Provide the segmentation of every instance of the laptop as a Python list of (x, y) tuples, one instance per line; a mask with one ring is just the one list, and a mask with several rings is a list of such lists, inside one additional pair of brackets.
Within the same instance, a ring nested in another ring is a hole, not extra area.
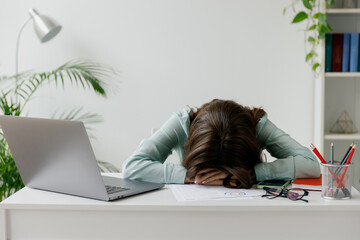
[(21, 177), (25, 185), (32, 188), (67, 194), (106, 201), (118, 199), (162, 188), (164, 184), (137, 181), (106, 176), (102, 176), (83, 122), (77, 121), (58, 120), (22, 117), (6, 116), (0, 116), (0, 124)]

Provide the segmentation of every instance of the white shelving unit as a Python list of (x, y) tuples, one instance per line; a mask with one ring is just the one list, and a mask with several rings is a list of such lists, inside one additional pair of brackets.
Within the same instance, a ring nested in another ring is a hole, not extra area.
[(360, 8), (337, 8), (339, 9), (332, 8), (334, 9), (329, 9), (327, 10), (327, 14), (360, 14)]
[[(330, 133), (330, 129), (343, 112), (346, 110), (356, 127), (360, 130), (360, 72), (325, 72), (325, 41), (323, 41), (321, 52), (322, 59), (321, 66), (321, 74), (315, 79), (314, 94), (315, 103), (314, 110), (315, 117), (314, 128), (314, 142), (326, 159), (330, 155), (329, 147), (332, 140), (336, 144), (349, 145), (353, 142), (360, 141), (360, 133), (354, 134), (336, 134)], [(338, 8), (340, 9), (327, 9), (327, 21), (333, 29), (333, 33), (356, 32), (360, 32), (360, 8), (350, 9)], [(343, 155), (340, 151), (335, 157), (339, 158)]]
[[(353, 171), (356, 176), (353, 181), (360, 181), (359, 177), (360, 173), (360, 91), (360, 72), (325, 72), (325, 42), (323, 40), (320, 53), (321, 59), (321, 74), (315, 78), (314, 83), (314, 143), (327, 161), (330, 157), (330, 144), (334, 142), (335, 148), (335, 160), (341, 160), (350, 144), (357, 143), (357, 149), (353, 157)], [(359, 8), (353, 9), (327, 9), (327, 21), (332, 28), (334, 33), (349, 33), (360, 32), (360, 1), (358, 1)], [(358, 133), (350, 134), (338, 134), (330, 133), (330, 130), (340, 115), (346, 110), (354, 124), (359, 131)]]
[(337, 141), (335, 140), (344, 141), (342, 140), (349, 141), (359, 141), (360, 139), (360, 134), (331, 134), (329, 133), (324, 135), (324, 140), (327, 141), (325, 140)]

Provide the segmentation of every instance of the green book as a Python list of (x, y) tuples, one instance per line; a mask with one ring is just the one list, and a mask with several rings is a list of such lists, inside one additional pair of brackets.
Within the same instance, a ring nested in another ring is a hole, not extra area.
[(332, 49), (333, 37), (332, 33), (327, 33), (325, 39), (325, 72), (331, 72), (332, 58)]

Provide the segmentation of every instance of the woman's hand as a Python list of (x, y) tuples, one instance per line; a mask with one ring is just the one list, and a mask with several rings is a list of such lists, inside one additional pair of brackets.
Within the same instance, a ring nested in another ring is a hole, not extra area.
[[(195, 179), (193, 183), (201, 185), (216, 186), (223, 186), (223, 183), (224, 179), (229, 175), (215, 168), (207, 168), (202, 170), (195, 176)], [(233, 176), (230, 181), (230, 184), (235, 187), (236, 185), (236, 180)], [(187, 179), (187, 180), (189, 184), (190, 179)]]
[(223, 184), (223, 180), (229, 175), (215, 168), (207, 168), (202, 170), (195, 176), (195, 180), (194, 183), (197, 184), (205, 185), (218, 186), (222, 186)]
[[(195, 176), (195, 180), (192, 180), (186, 176), (185, 180), (184, 181), (185, 184), (193, 184), (213, 186), (223, 186), (223, 183), (224, 179), (229, 175), (215, 168), (207, 168), (202, 170)], [(237, 184), (237, 183), (236, 179), (232, 176), (230, 180), (230, 185), (236, 188)]]

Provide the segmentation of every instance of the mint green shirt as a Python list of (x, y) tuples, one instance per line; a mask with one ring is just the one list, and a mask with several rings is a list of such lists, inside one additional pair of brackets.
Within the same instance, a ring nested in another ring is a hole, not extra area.
[[(181, 165), (165, 161), (174, 150), (178, 155), (181, 163), (185, 155), (184, 148), (184, 144), (187, 138), (190, 124), (189, 109), (184, 109), (174, 114), (164, 124), (160, 129), (149, 138), (143, 140), (137, 149), (123, 164), (123, 176), (127, 178), (159, 183), (176, 183), (183, 184), (187, 170)], [(261, 149), (266, 149), (277, 161), (260, 163), (255, 166), (256, 177), (258, 181), (264, 180), (277, 179), (291, 180), (297, 178), (306, 178), (319, 177), (320, 173), (320, 167), (315, 157), (309, 149), (301, 145), (282, 130), (278, 128), (267, 118), (267, 113), (260, 120), (257, 125), (257, 139)]]

